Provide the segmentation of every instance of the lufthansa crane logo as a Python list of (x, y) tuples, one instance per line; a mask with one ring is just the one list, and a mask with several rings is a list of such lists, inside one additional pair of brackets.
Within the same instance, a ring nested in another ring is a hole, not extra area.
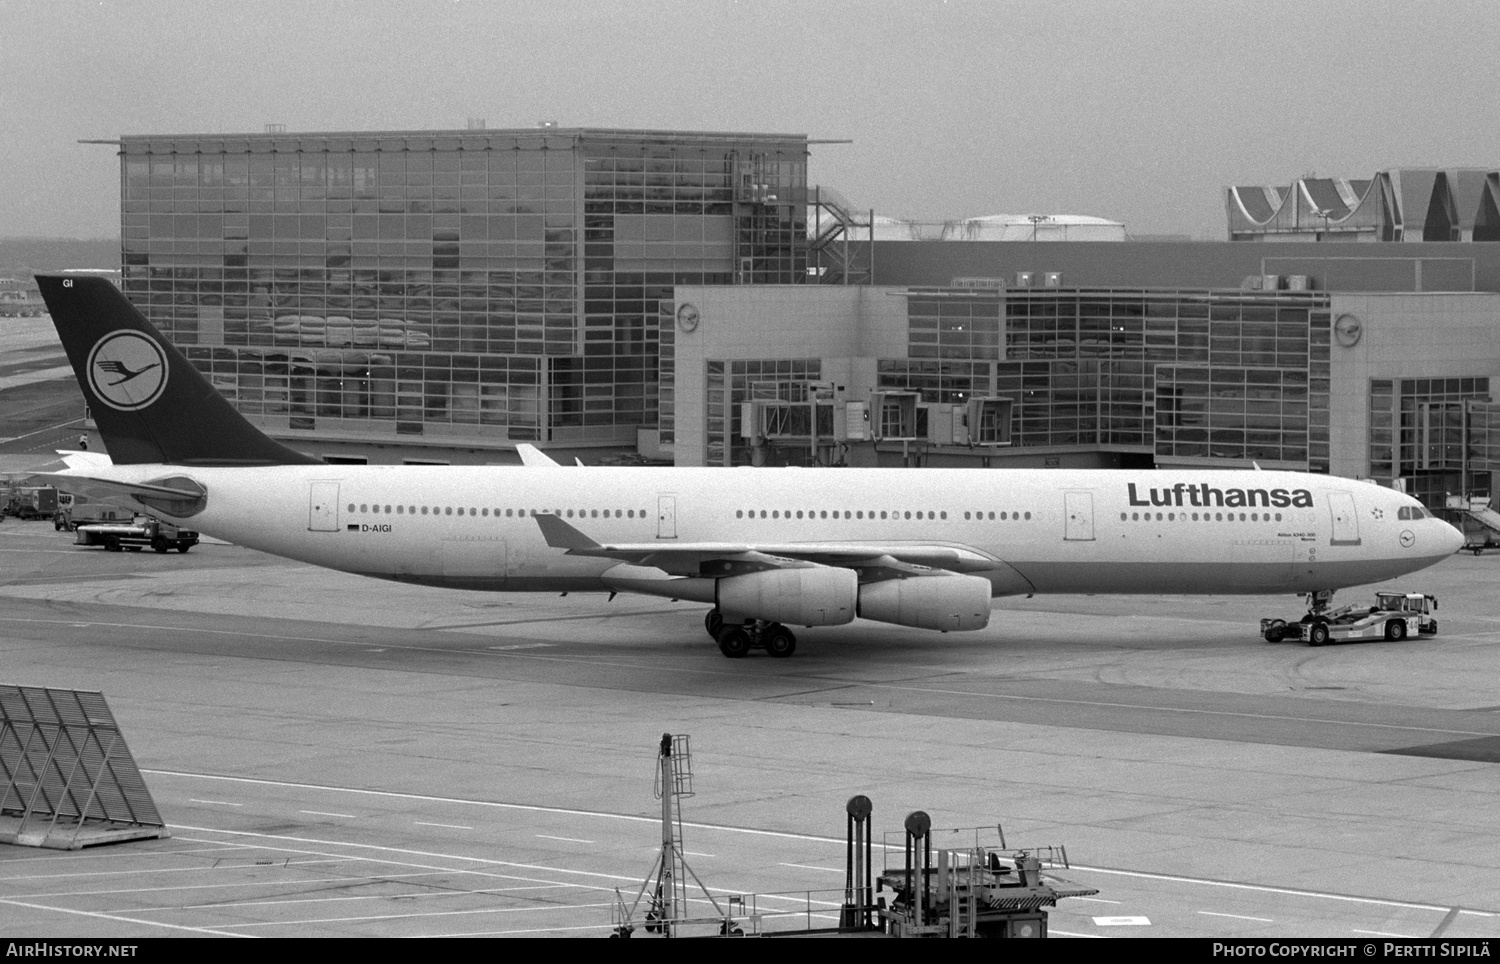
[(102, 403), (121, 411), (135, 411), (149, 406), (161, 396), (166, 386), (168, 374), (168, 360), (163, 350), (149, 337), (134, 331), (118, 331), (102, 337), (90, 352), (87, 368), (90, 387)]

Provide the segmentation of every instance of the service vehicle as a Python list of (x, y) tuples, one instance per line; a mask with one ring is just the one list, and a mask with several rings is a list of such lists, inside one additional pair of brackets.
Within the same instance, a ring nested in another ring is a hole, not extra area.
[(79, 526), (102, 523), (117, 523), (128, 524), (133, 520), (136, 514), (133, 510), (110, 503), (93, 501), (81, 496), (72, 498), (70, 504), (61, 505), (53, 517), (55, 530), (76, 530)]
[(1364, 639), (1400, 640), (1412, 636), (1429, 636), (1437, 633), (1437, 622), (1434, 615), (1438, 605), (1436, 597), (1422, 593), (1376, 592), (1374, 606), (1347, 606), (1336, 610), (1317, 605), (1297, 623), (1273, 618), (1261, 619), (1261, 635), (1272, 643), (1295, 638), (1315, 647), (1330, 642)]
[(52, 517), (58, 506), (58, 490), (51, 486), (25, 486), (14, 488), (0, 512), (0, 516), (11, 515), (24, 520)]
[(159, 553), (165, 553), (172, 549), (184, 554), (199, 541), (199, 533), (149, 517), (139, 516), (129, 523), (108, 523), (79, 526), (76, 530), (75, 545), (101, 546), (110, 551), (139, 551), (147, 546)]

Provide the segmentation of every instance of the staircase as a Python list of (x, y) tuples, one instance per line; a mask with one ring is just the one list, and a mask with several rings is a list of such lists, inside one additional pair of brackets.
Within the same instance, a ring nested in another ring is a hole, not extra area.
[[(850, 285), (869, 284), (873, 281), (873, 239), (874, 211), (858, 211), (838, 192), (824, 186), (813, 186), (808, 190), (809, 226), (811, 237), (809, 248), (809, 275), (813, 283)], [(865, 242), (858, 247), (851, 248), (851, 242)]]

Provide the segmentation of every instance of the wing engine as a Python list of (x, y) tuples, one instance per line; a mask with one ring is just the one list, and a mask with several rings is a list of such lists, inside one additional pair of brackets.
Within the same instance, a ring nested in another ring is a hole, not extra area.
[[(619, 559), (622, 563), (602, 575), (611, 589), (711, 603), (729, 620), (752, 619), (804, 626), (845, 624), (856, 618), (941, 631), (979, 630), (988, 624), (991, 597), (998, 592), (1031, 591), (1021, 576), (1003, 562), (946, 546), (902, 546), (898, 548), (834, 544), (760, 545), (714, 543), (601, 545), (554, 514), (538, 514), (535, 518), (548, 544), (571, 554)], [(929, 560), (970, 569), (964, 573), (921, 564)]]

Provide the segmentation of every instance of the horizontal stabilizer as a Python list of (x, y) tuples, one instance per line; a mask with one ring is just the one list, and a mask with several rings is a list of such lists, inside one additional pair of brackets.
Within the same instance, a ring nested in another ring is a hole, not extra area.
[(184, 518), (201, 511), (206, 495), (203, 489), (188, 479), (168, 479), (146, 482), (131, 482), (97, 474), (98, 466), (87, 469), (71, 469), (58, 473), (43, 473), (32, 477), (42, 480), (62, 491), (97, 501), (144, 507), (152, 512)]
[[(562, 549), (579, 554), (602, 549), (600, 545), (553, 513), (539, 513), (534, 516), (548, 545), (553, 548)], [(602, 552), (597, 554), (608, 555)]]
[(85, 470), (111, 467), (113, 463), (110, 457), (104, 453), (67, 450), (57, 450), (57, 454), (61, 457), (68, 469), (75, 470)]

